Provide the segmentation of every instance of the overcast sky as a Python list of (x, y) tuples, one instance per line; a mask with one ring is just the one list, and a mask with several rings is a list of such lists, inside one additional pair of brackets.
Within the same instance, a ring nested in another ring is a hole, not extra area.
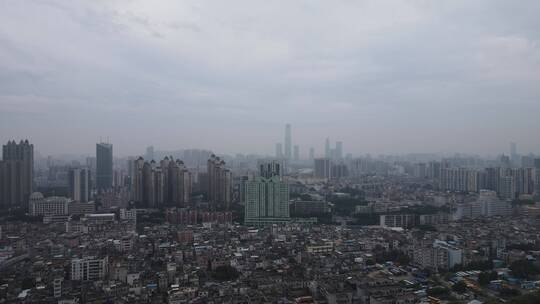
[(284, 124), (292, 123), (294, 143), (300, 145), (303, 155), (312, 145), (321, 155), (325, 137), (344, 141), (344, 150), (353, 154), (424, 152), (507, 153), (509, 141), (517, 141), (519, 153), (540, 152), (540, 1), (470, 1), (351, 1), (290, 1), (204, 1), (158, 1), (0, 0), (0, 142), (28, 137), (43, 154), (73, 153), (92, 153), (99, 138), (109, 137), (117, 155), (140, 154), (150, 143), (158, 150), (207, 148), (219, 153), (250, 152), (273, 153), (275, 143), (283, 140)]

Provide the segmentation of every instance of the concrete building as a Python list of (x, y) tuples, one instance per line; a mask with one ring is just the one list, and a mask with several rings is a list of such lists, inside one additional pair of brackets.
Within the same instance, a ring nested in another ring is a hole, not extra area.
[(330, 139), (328, 138), (326, 138), (325, 143), (325, 158), (331, 158), (332, 156), (330, 145)]
[(534, 158), (534, 167), (535, 181), (534, 192), (536, 197), (540, 197), (540, 158), (536, 158), (535, 160)]
[(464, 192), (478, 192), (479, 188), (479, 171), (474, 169), (464, 168), (441, 168), (440, 188), (443, 190), (457, 191)]
[[(285, 223), (290, 220), (289, 205), (289, 188), (287, 183), (283, 181), (279, 175), (270, 176), (269, 172), (263, 170), (267, 177), (259, 176), (252, 180), (247, 182), (246, 187), (245, 218), (245, 225), (261, 226), (275, 224)], [(273, 167), (271, 164), (262, 167)]]
[(232, 172), (225, 167), (226, 162), (213, 154), (207, 162), (208, 186), (208, 200), (211, 204), (213, 209), (223, 209), (227, 210), (230, 208), (230, 204), (232, 200)]
[(120, 220), (128, 220), (136, 222), (137, 216), (137, 209), (129, 209), (121, 208), (119, 214)]
[(154, 154), (154, 148), (153, 146), (149, 146), (146, 148), (145, 159), (147, 159), (149, 161), (154, 160), (155, 155)]
[(284, 145), (285, 151), (285, 158), (289, 160), (292, 158), (292, 143), (291, 126), (290, 124), (286, 124), (285, 129), (285, 140)]
[(96, 210), (95, 201), (83, 202), (71, 201), (68, 207), (68, 213), (71, 215), (82, 215), (95, 213)]
[(331, 160), (328, 158), (318, 158), (314, 159), (314, 169), (315, 167), (314, 173), (316, 178), (326, 179), (330, 179), (332, 177), (331, 174)]
[(108, 257), (101, 258), (91, 257), (86, 257), (79, 259), (72, 259), (71, 262), (71, 275), (70, 273), (71, 280), (80, 281), (94, 281), (104, 279), (108, 273)]
[(99, 190), (105, 190), (111, 188), (113, 185), (113, 145), (109, 143), (97, 143), (96, 146), (96, 188)]
[(54, 196), (52, 197), (44, 198), (42, 194), (38, 192), (34, 192), (30, 197), (29, 202), (29, 212), (31, 216), (37, 216), (44, 215), (42, 216), (55, 215), (67, 215), (69, 209), (70, 199), (63, 197), (58, 197)]
[(380, 226), (382, 227), (403, 228), (405, 229), (413, 227), (416, 223), (416, 215), (410, 214), (388, 214), (384, 215), (380, 215)]
[(33, 191), (34, 167), (34, 156), (33, 145), (28, 142), (28, 140), (22, 141), (18, 144), (14, 141), (10, 141), (5, 145), (3, 145), (3, 158), (0, 162), (0, 209), (5, 208), (27, 208), (30, 195)]
[(276, 146), (275, 157), (279, 159), (283, 158), (283, 145), (280, 143), (276, 143)]
[(299, 147), (300, 146), (296, 145), (294, 147), (294, 156), (293, 156), (295, 161), (299, 161), (300, 159), (300, 154)]
[(499, 199), (496, 192), (491, 190), (481, 190), (479, 196), (477, 200), (473, 202), (460, 204), (456, 206), (453, 217), (454, 219), (471, 218), (495, 216), (509, 216), (512, 211), (511, 202), (504, 200)]
[(328, 205), (328, 202), (324, 201), (293, 201), (290, 205), (290, 213), (294, 216), (313, 216), (325, 214), (330, 212), (330, 209)]
[(343, 159), (343, 142), (339, 141), (336, 141), (335, 153), (334, 158), (339, 160), (342, 159)]
[(276, 176), (283, 177), (283, 164), (279, 161), (270, 161), (262, 160), (258, 162), (259, 176), (266, 178), (271, 178), (269, 177)]
[(76, 201), (81, 202), (88, 202), (90, 198), (90, 189), (91, 185), (90, 180), (91, 174), (89, 169), (83, 168), (74, 168), (69, 170), (68, 179), (69, 197)]
[(134, 176), (132, 180), (132, 187), (131, 196), (134, 201), (148, 207), (157, 207), (165, 205), (182, 207), (187, 205), (190, 201), (192, 190), (192, 179), (191, 174), (187, 169), (182, 161), (178, 159), (176, 160), (168, 156), (161, 160), (158, 167), (154, 160), (149, 162), (140, 157), (134, 162)]

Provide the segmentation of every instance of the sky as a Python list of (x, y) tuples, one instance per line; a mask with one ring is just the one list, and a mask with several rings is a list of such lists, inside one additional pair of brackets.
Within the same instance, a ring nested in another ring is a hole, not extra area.
[(291, 1), (123, 0), (0, 0), (0, 142), (27, 137), (42, 154), (93, 153), (96, 142), (107, 139), (113, 143), (116, 155), (141, 155), (149, 144), (160, 150), (206, 148), (218, 153), (273, 153), (277, 142), (283, 142), (285, 123), (291, 123), (293, 140), (304, 156), (312, 146), (318, 155), (323, 154), (325, 137), (344, 142), (344, 151), (355, 155), (367, 153), (459, 152), (470, 153), (508, 153), (508, 142), (517, 142), (520, 153), (540, 153), (540, 0), (509, 1), (487, 0), (424, 1), (346, 0), (324, 1), (305, 0)]

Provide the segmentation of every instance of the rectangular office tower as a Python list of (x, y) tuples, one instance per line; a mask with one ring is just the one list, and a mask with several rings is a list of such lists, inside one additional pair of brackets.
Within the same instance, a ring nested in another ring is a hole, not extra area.
[(285, 131), (285, 140), (284, 145), (285, 151), (285, 157), (290, 160), (292, 157), (292, 143), (291, 126), (290, 124), (286, 124)]
[(90, 170), (85, 168), (75, 168), (69, 170), (68, 182), (69, 190), (69, 194), (72, 199), (78, 202), (88, 202), (90, 198)]
[(289, 206), (289, 186), (280, 176), (279, 164), (274, 162), (267, 164), (260, 164), (261, 176), (257, 177), (253, 180), (246, 182), (245, 225), (262, 226), (286, 223), (290, 221)]
[(33, 168), (34, 162), (33, 149), (33, 145), (28, 142), (28, 140), (22, 141), (18, 144), (14, 141), (10, 141), (5, 145), (3, 145), (3, 159), (0, 163), (0, 208), (16, 208), (20, 207), (27, 208), (28, 199), (33, 190), (33, 177), (34, 173)]
[(113, 184), (113, 148), (112, 144), (108, 143), (97, 143), (96, 146), (96, 189), (101, 190), (111, 188)]

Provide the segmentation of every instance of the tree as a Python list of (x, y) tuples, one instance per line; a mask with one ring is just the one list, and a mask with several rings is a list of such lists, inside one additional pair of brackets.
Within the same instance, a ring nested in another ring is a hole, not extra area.
[(28, 277), (27, 277), (22, 280), (21, 287), (23, 290), (26, 289), (30, 289), (34, 287), (34, 280), (32, 278)]
[(467, 284), (462, 280), (456, 283), (452, 286), (452, 290), (458, 293), (463, 293), (467, 291)]
[(519, 290), (514, 288), (503, 287), (499, 292), (501, 296), (505, 296), (512, 297), (518, 296), (521, 294)]
[(448, 294), (449, 290), (446, 288), (442, 286), (435, 286), (437, 287), (430, 288), (427, 290), (427, 294), (430, 296), (440, 296)]
[(498, 277), (497, 273), (494, 271), (484, 271), (480, 273), (478, 279), (478, 283), (483, 286), (488, 285), (492, 280), (496, 280)]
[(224, 266), (220, 266), (216, 267), (212, 273), (212, 277), (217, 280), (222, 281), (231, 281), (235, 280), (239, 277), (240, 273), (235, 268), (231, 266), (226, 265)]
[(527, 260), (519, 260), (514, 262), (510, 265), (511, 273), (512, 275), (518, 277), (518, 278), (529, 279), (536, 275), (540, 273), (540, 270), (531, 262)]
[(510, 302), (510, 304), (535, 304), (540, 303), (540, 294), (539, 290), (534, 292), (529, 293), (513, 298)]

